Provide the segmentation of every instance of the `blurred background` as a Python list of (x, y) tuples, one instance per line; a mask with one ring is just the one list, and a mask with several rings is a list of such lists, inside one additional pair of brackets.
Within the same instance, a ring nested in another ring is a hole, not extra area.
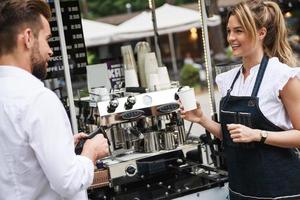
[[(153, 30), (147, 30), (146, 25), (152, 27), (151, 14), (148, 1), (132, 0), (79, 0), (84, 39), (87, 52), (87, 65), (99, 64), (110, 61), (122, 63), (121, 46), (130, 45), (134, 48), (139, 41), (147, 41), (153, 51), (155, 44)], [(157, 17), (160, 51), (163, 65), (167, 67), (171, 80), (179, 81), (183, 85), (188, 85), (196, 88), (197, 92), (205, 91), (207, 87), (206, 82), (206, 75), (204, 66), (203, 39), (199, 20), (200, 18), (198, 2), (195, 0), (155, 0)], [(207, 23), (208, 27), (211, 56), (213, 69), (217, 66), (229, 66), (240, 62), (234, 59), (231, 54), (231, 50), (226, 40), (226, 16), (231, 6), (242, 0), (205, 0), (209, 19)], [(280, 6), (284, 14), (289, 31), (289, 40), (297, 58), (300, 51), (300, 8), (300, 0), (275, 0)], [(87, 88), (86, 73), (75, 73), (71, 74), (73, 90), (83, 90)], [(175, 9), (174, 12), (178, 12), (181, 8), (183, 12), (191, 12), (185, 17), (196, 15), (196, 19), (191, 19), (185, 24), (175, 24), (181, 17), (174, 13), (173, 19), (165, 18), (165, 13), (174, 11), (167, 9)], [(64, 86), (64, 77), (55, 78), (54, 84), (52, 78), (49, 76), (48, 86), (53, 88), (59, 86)], [(217, 72), (213, 71), (214, 77)], [(64, 88), (61, 93), (65, 94)]]

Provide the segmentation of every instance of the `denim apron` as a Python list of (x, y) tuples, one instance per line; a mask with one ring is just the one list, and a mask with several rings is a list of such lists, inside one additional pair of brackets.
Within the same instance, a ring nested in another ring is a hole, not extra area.
[(264, 116), (259, 107), (259, 101), (257, 94), (265, 72), (268, 62), (268, 58), (264, 56), (260, 65), (255, 84), (251, 96), (231, 96), (230, 93), (240, 73), (240, 69), (235, 77), (233, 82), (225, 97), (222, 98), (220, 104), (220, 119), (223, 136), (223, 143), (229, 175), (230, 200), (269, 199), (300, 199), (300, 160), (292, 149), (288, 148), (281, 148), (257, 142), (243, 143), (234, 143), (231, 138), (226, 126), (226, 124), (242, 124), (250, 128), (271, 131), (282, 131), (282, 129), (271, 122)]

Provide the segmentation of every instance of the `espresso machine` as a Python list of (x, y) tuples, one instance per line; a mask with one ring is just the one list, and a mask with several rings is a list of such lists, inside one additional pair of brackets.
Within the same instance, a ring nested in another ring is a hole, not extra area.
[(98, 102), (99, 115), (100, 119), (100, 126), (106, 127), (105, 128), (112, 144), (111, 146), (112, 156), (115, 157), (119, 155), (129, 153), (151, 153), (158, 152), (161, 150), (170, 150), (174, 149), (178, 146), (184, 144), (186, 135), (183, 121), (180, 117), (179, 109), (179, 105), (174, 98), (177, 88), (146, 93), (119, 98), (114, 98), (109, 101)]
[(130, 93), (121, 97), (110, 98), (110, 100), (97, 102), (98, 111), (97, 112), (98, 119), (96, 125), (104, 130), (110, 143), (110, 147), (111, 155), (97, 163), (97, 168), (95, 171), (94, 181), (88, 192), (90, 199), (171, 199), (192, 193), (207, 190), (216, 187), (222, 187), (227, 180), (227, 172), (204, 165), (200, 162), (190, 161), (186, 155), (191, 151), (203, 148), (196, 142), (188, 142), (183, 120), (180, 116), (179, 105), (175, 99), (175, 95), (179, 88), (175, 87), (170, 89), (137, 94)]

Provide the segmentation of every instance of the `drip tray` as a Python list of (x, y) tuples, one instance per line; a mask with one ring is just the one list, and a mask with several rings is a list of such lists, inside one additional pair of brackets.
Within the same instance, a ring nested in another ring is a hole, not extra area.
[(203, 191), (218, 186), (222, 186), (222, 183), (214, 181), (198, 175), (186, 174), (175, 174), (177, 175), (172, 175), (168, 177), (163, 177), (154, 181), (146, 181), (142, 183), (134, 184), (129, 184), (122, 188), (120, 192), (114, 196), (114, 199), (119, 200), (138, 199), (149, 200), (168, 199), (172, 199), (178, 197), (196, 192)]

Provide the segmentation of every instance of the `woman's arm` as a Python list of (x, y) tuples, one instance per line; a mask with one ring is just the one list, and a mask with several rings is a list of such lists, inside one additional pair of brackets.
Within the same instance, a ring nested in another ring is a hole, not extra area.
[[(265, 141), (265, 144), (281, 147), (287, 148), (300, 147), (300, 80), (297, 78), (291, 78), (284, 87), (282, 91), (280, 91), (280, 97), (283, 103), (289, 117), (293, 125), (294, 129), (292, 130), (278, 132), (274, 132), (268, 131), (268, 135)], [(245, 143), (255, 141), (259, 142), (261, 139), (261, 131), (263, 130), (249, 128), (240, 124), (229, 124), (228, 129), (234, 142)]]
[(299, 79), (295, 77), (296, 78), (291, 78), (284, 87), (282, 91), (280, 91), (280, 97), (286, 110), (289, 117), (292, 123), (294, 130), (285, 131), (280, 134), (276, 135), (271, 133), (269, 139), (267, 137), (267, 143), (273, 145), (277, 146), (290, 147), (300, 147), (300, 81)]
[(181, 117), (186, 120), (196, 123), (200, 124), (202, 126), (216, 137), (220, 139), (222, 139), (222, 135), (221, 126), (220, 124), (214, 121), (210, 118), (209, 118), (204, 115), (199, 103), (197, 103), (197, 109), (190, 111), (186, 111), (188, 112), (183, 111), (182, 106), (181, 109)]

